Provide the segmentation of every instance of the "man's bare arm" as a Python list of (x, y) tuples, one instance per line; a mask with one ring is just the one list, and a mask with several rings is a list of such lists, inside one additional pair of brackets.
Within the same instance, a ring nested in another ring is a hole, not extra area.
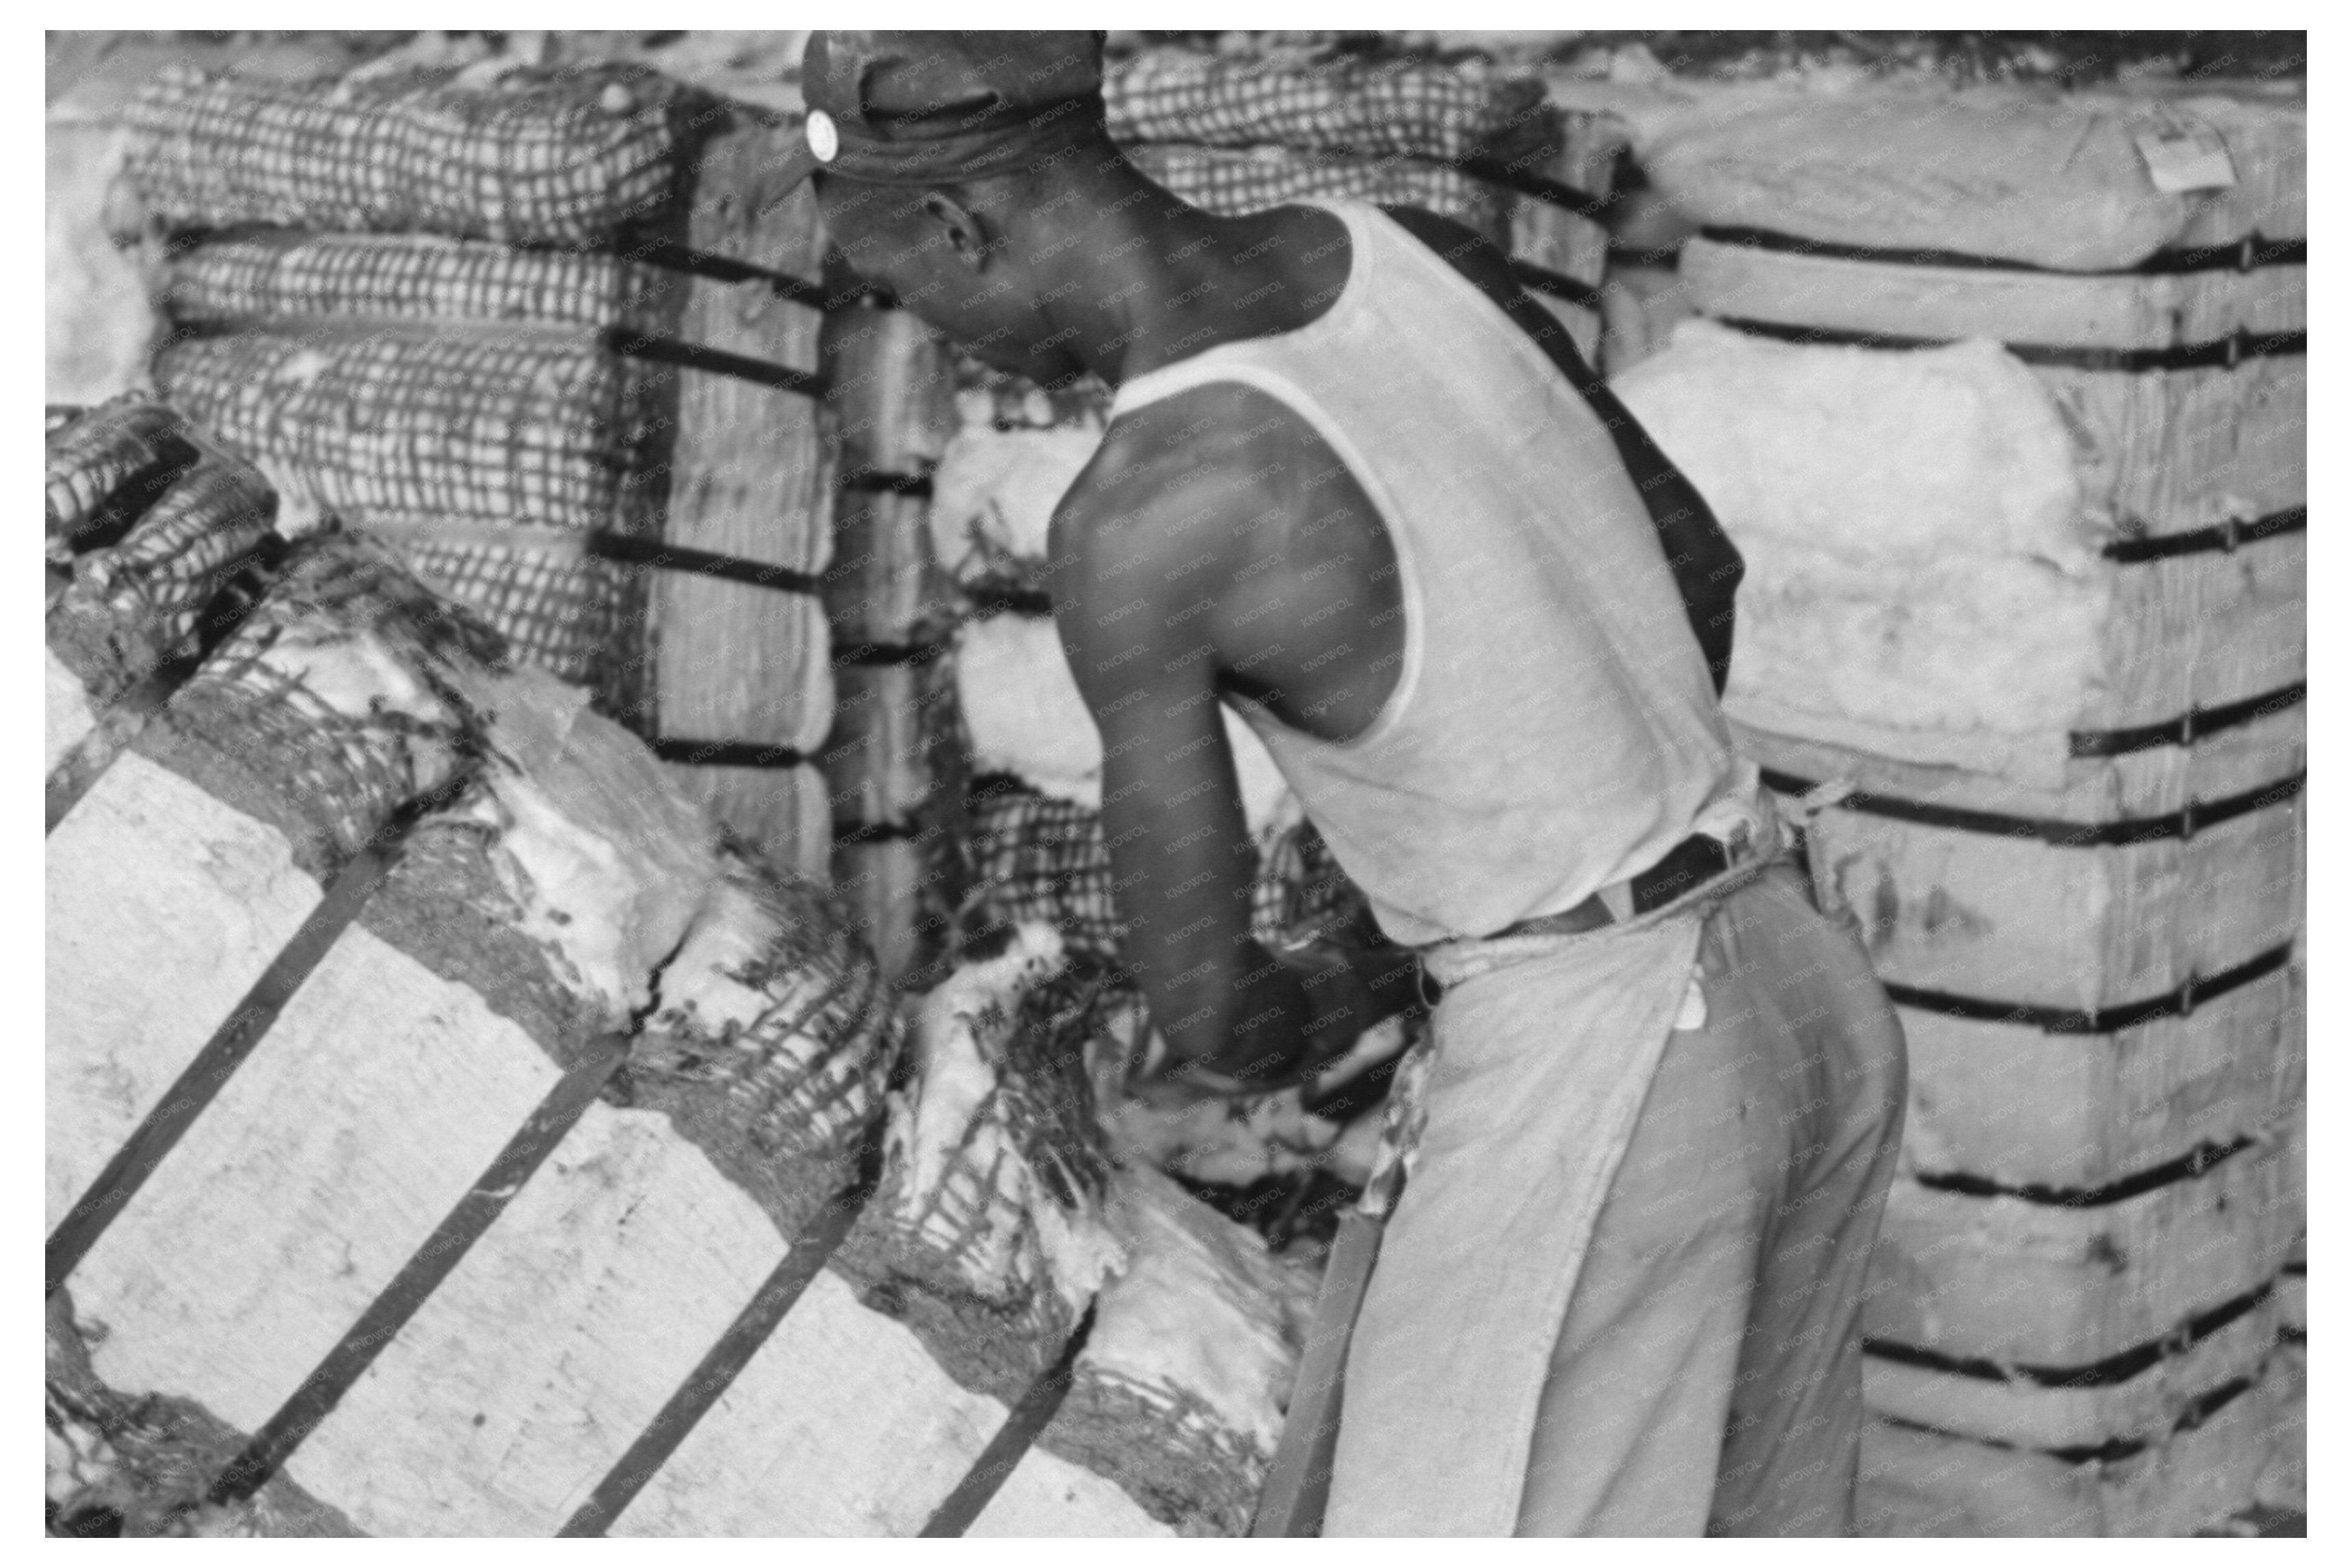
[(1217, 696), (1216, 599), (1248, 518), (1247, 487), (1197, 439), (1177, 451), (1152, 453), (1140, 439), (1114, 440), (1074, 488), (1056, 521), (1055, 596), (1064, 647), (1105, 742), (1103, 814), (1119, 914), (1128, 925), (1121, 953), (1136, 971), (1172, 1054), (1242, 1078), (1274, 1076), (1308, 1047), (1313, 1014), (1300, 977), (1250, 938), (1249, 903), (1256, 864)]

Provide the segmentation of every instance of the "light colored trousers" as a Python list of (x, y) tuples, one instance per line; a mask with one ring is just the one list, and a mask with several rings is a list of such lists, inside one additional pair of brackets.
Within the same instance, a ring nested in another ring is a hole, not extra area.
[[(1854, 936), (1814, 909), (1799, 873), (1783, 861), (1718, 900), (1591, 936), (1466, 945), (1433, 967), (1449, 985), (1435, 1014), (1422, 1145), (1386, 1236), (1349, 1355), (1326, 1535), (1835, 1535), (1850, 1530), (1861, 1416), (1859, 1322), (1864, 1281), (1900, 1137), (1906, 1075), (1901, 1031)], [(1706, 1016), (1686, 996), (1696, 977)]]

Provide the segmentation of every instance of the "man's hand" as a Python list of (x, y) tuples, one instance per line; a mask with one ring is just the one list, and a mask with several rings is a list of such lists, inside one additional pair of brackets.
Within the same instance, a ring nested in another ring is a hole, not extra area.
[(1223, 1053), (1191, 1059), (1176, 1056), (1155, 1030), (1141, 1053), (1128, 1063), (1124, 1092), (1130, 1097), (1171, 1109), (1209, 1098), (1239, 1098), (1276, 1092), (1314, 1080), (1354, 1050), (1364, 1032), (1412, 1005), (1417, 969), (1411, 954), (1392, 947), (1363, 952), (1316, 942), (1272, 955), (1258, 947), (1265, 965), (1287, 970), (1297, 979), (1305, 1002), (1306, 1027), (1289, 1039), (1247, 1055)]

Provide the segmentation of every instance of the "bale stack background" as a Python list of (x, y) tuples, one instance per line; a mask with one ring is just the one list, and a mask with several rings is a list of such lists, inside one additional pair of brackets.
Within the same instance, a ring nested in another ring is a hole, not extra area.
[[(1705, 316), (1620, 385), (1751, 552), (1730, 706), (1743, 744), (1801, 822), (1817, 893), (1857, 921), (1901, 1013), (1912, 1056), (1906, 1163), (1890, 1200), (1868, 1323), (1864, 1518), (1878, 1532), (2185, 1533), (2249, 1505), (2274, 1446), (2298, 1454), (2303, 1155), (2304, 131), (2300, 99), (2258, 90), (2080, 99), (1992, 99), (1750, 105), (1706, 160), (1659, 161), (1703, 226), (1681, 255), (1682, 283)], [(1898, 451), (1891, 475), (1821, 427), (1822, 464), (1775, 457), (1769, 417), (1730, 410), (1822, 395), (1851, 430), (1869, 416), (1832, 390), (1885, 378), (1914, 365), (1933, 422), (1853, 437)], [(1992, 201), (1969, 181), (2043, 120), (2084, 150), (2064, 176), (2106, 193), (2100, 209), (2078, 187)], [(1932, 176), (1959, 197), (1865, 203), (1869, 155), (1837, 141), (1832, 117), (1884, 147), (1930, 135), (1958, 150)], [(2006, 462), (1938, 471), (1951, 429), (1980, 420)], [(1958, 526), (1937, 559), (1906, 567), (1906, 534), (1940, 509)], [(1811, 160), (1747, 183), (1739, 156), (1767, 161), (1801, 143)], [(2070, 512), (2028, 548), (2021, 518), (2053, 505)], [(2003, 481), (2048, 471), (2064, 490), (2056, 503)]]
[(490, 620), (527, 658), (595, 692), (601, 706), (648, 737), (687, 789), (779, 866), (822, 866), (830, 829), (814, 755), (831, 716), (825, 622), (815, 580), (830, 551), (831, 453), (814, 392), (820, 241), (794, 121), (694, 93), (637, 67), (540, 68), (505, 57), (459, 68), (365, 67), (337, 80), (282, 86), (169, 66), (129, 106), (128, 179), (153, 246), (156, 289), (175, 330), (153, 365), (157, 387), (278, 476), (294, 504), (373, 531)]

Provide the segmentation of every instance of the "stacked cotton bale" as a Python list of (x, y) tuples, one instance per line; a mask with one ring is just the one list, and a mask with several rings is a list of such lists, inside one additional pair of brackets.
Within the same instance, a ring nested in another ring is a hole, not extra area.
[(1744, 744), (1801, 820), (1818, 894), (1858, 921), (1910, 1040), (1912, 1085), (1905, 1162), (1889, 1203), (1868, 1319), (1864, 1519), (1882, 1532), (2182, 1533), (2250, 1502), (2286, 1368), (2277, 1349), (2289, 1259), (2302, 1228), (2304, 632), (2303, 104), (2284, 93), (2205, 91), (2177, 96), (1888, 90), (1754, 99), (1696, 144), (1661, 149), (1649, 175), (1701, 225), (1681, 270), (1705, 315), (1617, 382), (1629, 405), (1705, 492), (1748, 559), (1727, 705)]
[(1105, 95), (1110, 133), (1143, 172), (1178, 195), (1213, 212), (1244, 214), (1306, 197), (1343, 197), (1421, 207), (1469, 226), (1508, 252), (1520, 280), (1566, 324), (1580, 352), (1591, 360), (1598, 345), (1600, 287), (1609, 239), (1601, 223), (1623, 145), (1622, 129), (1609, 117), (1560, 111), (1549, 105), (1540, 81), (1479, 68), (1418, 63), (1375, 63), (1343, 56), (1318, 62), (1226, 59), (1173, 48), (1145, 51), (1108, 74)]
[(845, 287), (823, 329), (823, 363), (842, 451), (834, 565), (827, 575), (826, 602), (835, 638), (836, 715), (824, 756), (834, 819), (833, 874), (892, 979), (938, 977), (934, 966), (950, 946), (951, 918), (961, 893), (964, 757), (954, 715), (952, 618), (929, 545), (933, 472), (953, 430), (953, 361), (941, 338), (913, 314)]
[(49, 1503), (60, 1532), (247, 1534), (1233, 1534), (1244, 1529), (1269, 1459), (1314, 1281), (1247, 1232), (1118, 1155), (1088, 1121), (1066, 1020), (1083, 1008), (1050, 929), (1023, 928), (920, 1002), (909, 1036), (837, 904), (733, 849), (646, 749), (362, 533), (329, 530), (289, 547), (268, 532), (269, 486), (163, 409), (126, 402), (50, 433), (47, 1050)]
[(495, 58), (457, 69), (364, 68), (338, 79), (284, 85), (168, 67), (127, 110), (129, 180), (153, 245), (154, 285), (175, 330), (152, 365), (156, 386), (282, 479), (291, 503), (372, 531), (498, 626), (522, 656), (595, 692), (600, 706), (647, 737), (686, 789), (780, 867), (822, 868), (831, 829), (814, 755), (832, 716), (826, 627), (816, 580), (830, 546), (831, 454), (815, 392), (819, 237), (794, 121), (698, 95), (636, 68), (550, 69)]

